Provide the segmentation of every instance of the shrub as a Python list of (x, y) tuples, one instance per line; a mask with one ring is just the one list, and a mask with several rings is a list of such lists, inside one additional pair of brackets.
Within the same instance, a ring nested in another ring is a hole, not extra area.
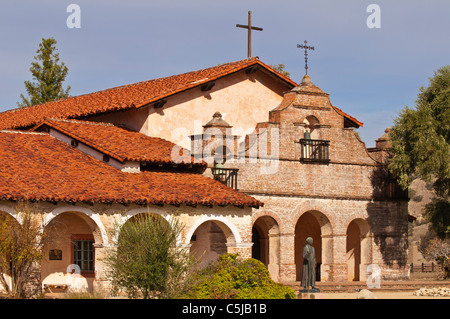
[(113, 228), (114, 236), (118, 239), (107, 253), (104, 260), (107, 267), (106, 273), (116, 291), (124, 290), (130, 298), (176, 298), (185, 288), (189, 280), (189, 270), (191, 266), (191, 260), (189, 256), (189, 250), (184, 247), (177, 245), (177, 239), (182, 229), (181, 225), (175, 220), (170, 224), (161, 217), (148, 214), (141, 214), (134, 217), (121, 226), (117, 225)]
[(213, 262), (207, 267), (197, 273), (197, 282), (188, 294), (187, 298), (204, 299), (291, 299), (296, 297), (293, 289), (275, 282), (271, 279), (268, 271), (263, 263), (255, 259), (241, 260), (237, 254), (224, 254), (217, 261)]

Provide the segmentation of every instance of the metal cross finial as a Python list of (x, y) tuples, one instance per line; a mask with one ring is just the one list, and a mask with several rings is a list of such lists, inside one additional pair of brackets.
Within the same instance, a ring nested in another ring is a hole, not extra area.
[(308, 47), (307, 42), (305, 39), (304, 44), (304, 45), (297, 44), (297, 48), (301, 48), (305, 50), (305, 54), (304, 52), (305, 58), (305, 71), (307, 75), (307, 71), (308, 67), (307, 65), (308, 55), (307, 50), (314, 50), (314, 48), (313, 46), (309, 46)]
[(236, 24), (236, 27), (248, 29), (248, 58), (252, 57), (251, 56), (251, 31), (254, 30), (259, 31), (263, 31), (263, 29), (258, 27), (253, 27), (251, 24), (251, 11), (248, 11), (248, 25), (244, 25)]

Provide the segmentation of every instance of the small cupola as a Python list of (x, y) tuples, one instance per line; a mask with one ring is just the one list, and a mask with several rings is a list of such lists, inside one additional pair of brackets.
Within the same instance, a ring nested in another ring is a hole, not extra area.
[(376, 148), (383, 150), (391, 149), (392, 147), (392, 142), (390, 138), (390, 134), (391, 128), (389, 127), (385, 129), (385, 133), (375, 141), (376, 143)]
[(232, 127), (232, 126), (222, 118), (222, 114), (219, 112), (215, 112), (212, 119), (211, 119), (207, 124), (203, 125), (204, 131), (208, 129), (209, 128), (218, 128), (225, 134), (227, 129), (233, 128)]
[(231, 130), (232, 126), (224, 120), (220, 112), (215, 112), (211, 120), (203, 126), (203, 134), (190, 135), (191, 141), (191, 153), (194, 157), (202, 159), (209, 163), (219, 162), (219, 158), (219, 157), (224, 160), (220, 162), (225, 162), (227, 158), (232, 158), (237, 152), (239, 136), (232, 134)]

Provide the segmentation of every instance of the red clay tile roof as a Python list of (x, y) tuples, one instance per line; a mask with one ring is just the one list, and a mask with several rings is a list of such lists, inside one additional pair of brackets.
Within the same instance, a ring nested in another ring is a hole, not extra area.
[[(36, 126), (33, 131), (41, 131), (46, 127), (50, 127), (83, 143), (123, 163), (126, 160), (132, 161), (158, 163), (186, 163), (206, 167), (206, 163), (202, 161), (195, 161), (188, 150), (161, 138), (147, 136), (138, 132), (128, 130), (109, 123), (81, 121), (77, 120), (62, 120), (48, 119)], [(177, 156), (172, 158), (172, 153)]]
[(252, 197), (239, 192), (201, 174), (187, 173), (157, 172), (125, 173), (91, 157), (45, 133), (9, 131), (0, 131), (0, 199), (7, 200), (26, 200), (80, 202), (120, 203), (125, 204), (134, 203), (138, 204), (207, 205), (229, 205), (258, 207), (263, 204)]
[(68, 98), (25, 108), (20, 108), (0, 113), (0, 129), (10, 129), (27, 128), (38, 124), (48, 118), (71, 119), (109, 112), (142, 107), (172, 95), (207, 83), (228, 75), (256, 65), (260, 66), (268, 72), (273, 74), (291, 87), (297, 86), (295, 82), (274, 70), (269, 66), (263, 63), (257, 58), (251, 58), (243, 60), (224, 64), (197, 71), (126, 85), (92, 93)]

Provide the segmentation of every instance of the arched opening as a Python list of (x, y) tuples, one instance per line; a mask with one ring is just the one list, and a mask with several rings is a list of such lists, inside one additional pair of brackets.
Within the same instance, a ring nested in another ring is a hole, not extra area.
[(264, 233), (258, 225), (254, 225), (252, 229), (252, 243), (253, 241), (252, 250), (252, 258), (262, 261), (267, 267), (268, 261), (266, 260), (267, 256), (266, 249), (268, 250), (268, 238), (265, 238), (265, 234)]
[(370, 263), (370, 239), (368, 238), (369, 226), (365, 220), (360, 219), (356, 219), (351, 221), (347, 228), (346, 235), (346, 252), (348, 275), (348, 281), (359, 281), (363, 279), (362, 276), (364, 272), (362, 266)]
[(331, 225), (327, 217), (323, 213), (316, 211), (309, 211), (301, 215), (297, 222), (295, 229), (295, 253), (296, 275), (296, 280), (300, 282), (302, 274), (303, 254), (303, 248), (306, 242), (306, 238), (311, 237), (313, 238), (313, 245), (316, 255), (316, 281), (321, 281), (322, 279), (321, 269), (322, 264), (331, 264), (331, 252), (332, 246), (331, 229)]
[(311, 135), (311, 139), (319, 139), (319, 137), (317, 131), (315, 131), (317, 125), (320, 125), (320, 123), (318, 119), (314, 116), (312, 115), (310, 115), (306, 117), (303, 122), (306, 126), (305, 128), (309, 131)]
[(190, 252), (198, 261), (200, 267), (204, 266), (212, 261), (217, 259), (219, 256), (229, 252), (229, 246), (236, 242), (233, 234), (226, 224), (217, 220), (209, 220), (200, 224), (195, 230), (190, 239)]
[(92, 290), (95, 277), (95, 269), (96, 261), (95, 246), (103, 243), (100, 231), (94, 221), (88, 216), (80, 212), (63, 212), (52, 219), (44, 229), (44, 236), (47, 236), (53, 240), (48, 241), (43, 249), (44, 255), (41, 270), (41, 276), (44, 285), (54, 285), (56, 286), (65, 285), (69, 283), (73, 284), (74, 274), (77, 276), (77, 287)]
[[(11, 255), (7, 248), (0, 252), (0, 262), (1, 272), (7, 284), (7, 285), (11, 287), (11, 279), (10, 275), (12, 270)], [(19, 225), (19, 223), (14, 217), (7, 213), (0, 211), (0, 237), (7, 236), (7, 233), (11, 231), (9, 230)], [(0, 285), (0, 291), (3, 291), (3, 285)], [(5, 246), (1, 248), (6, 248)]]
[(273, 280), (278, 280), (279, 278), (280, 238), (279, 227), (276, 221), (271, 216), (262, 216), (255, 221), (252, 228), (252, 258), (258, 259), (266, 265)]
[(359, 281), (360, 279), (361, 250), (361, 246), (360, 231), (358, 226), (353, 220), (349, 225), (346, 233), (347, 237), (346, 250), (347, 263), (348, 275), (348, 281)]
[(320, 124), (319, 120), (314, 116), (312, 115), (310, 115), (305, 118), (304, 122), (306, 125), (311, 131), (312, 132), (315, 128), (315, 126)]

